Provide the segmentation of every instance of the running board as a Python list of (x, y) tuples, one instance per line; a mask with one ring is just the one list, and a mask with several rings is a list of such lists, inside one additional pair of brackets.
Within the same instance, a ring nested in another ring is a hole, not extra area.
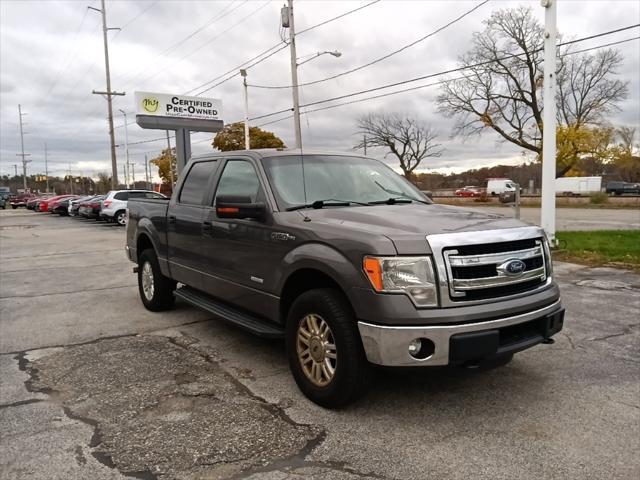
[(186, 286), (183, 286), (175, 291), (175, 296), (197, 307), (205, 310), (233, 324), (258, 336), (266, 338), (284, 338), (284, 329), (259, 318), (235, 309), (216, 300), (206, 294)]

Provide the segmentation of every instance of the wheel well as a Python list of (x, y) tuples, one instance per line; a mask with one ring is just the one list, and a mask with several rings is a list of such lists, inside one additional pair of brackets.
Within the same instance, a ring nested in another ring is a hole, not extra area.
[(138, 239), (136, 245), (136, 253), (138, 257), (139, 257), (142, 252), (147, 249), (154, 249), (154, 247), (150, 239), (147, 235), (143, 234), (138, 237)]
[(328, 275), (318, 270), (307, 268), (298, 270), (289, 276), (286, 281), (282, 290), (280, 301), (280, 315), (283, 322), (286, 322), (289, 310), (295, 299), (303, 293), (310, 290), (320, 288), (332, 288), (344, 293), (340, 286)]

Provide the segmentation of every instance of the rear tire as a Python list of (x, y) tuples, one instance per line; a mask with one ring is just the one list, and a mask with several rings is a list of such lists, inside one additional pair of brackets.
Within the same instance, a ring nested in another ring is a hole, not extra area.
[(287, 351), (291, 371), (298, 386), (305, 396), (318, 405), (328, 408), (337, 408), (351, 403), (364, 394), (370, 381), (370, 366), (367, 361), (357, 327), (357, 323), (350, 305), (339, 291), (332, 289), (316, 289), (305, 292), (295, 300), (288, 315), (286, 335)]
[(114, 221), (117, 225), (122, 226), (126, 226), (126, 212), (123, 210), (116, 212), (113, 218)]
[(175, 281), (163, 275), (160, 269), (157, 257), (153, 249), (146, 249), (140, 255), (138, 261), (138, 283), (140, 296), (143, 304), (149, 311), (160, 311), (167, 310), (173, 307), (175, 300), (174, 292), (176, 287)]

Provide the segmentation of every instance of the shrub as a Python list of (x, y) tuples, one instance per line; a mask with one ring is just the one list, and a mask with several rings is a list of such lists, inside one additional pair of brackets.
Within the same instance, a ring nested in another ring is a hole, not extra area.
[(602, 192), (596, 192), (591, 194), (590, 195), (590, 203), (593, 204), (598, 204), (596, 205), (604, 204), (608, 202), (608, 196), (606, 193)]

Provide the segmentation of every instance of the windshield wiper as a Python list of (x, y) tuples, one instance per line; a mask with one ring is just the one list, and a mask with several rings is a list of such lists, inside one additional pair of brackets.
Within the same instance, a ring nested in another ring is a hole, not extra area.
[(397, 202), (400, 199), (407, 199), (412, 201), (416, 201), (425, 204), (430, 204), (430, 202), (410, 197), (401, 192), (390, 189), (386, 187), (376, 180), (373, 180), (375, 184), (387, 193), (398, 196), (391, 199), (385, 201), (369, 202), (369, 204), (382, 204), (387, 203), (391, 200), (394, 200), (398, 203), (411, 203), (409, 202)]
[(355, 201), (340, 200), (334, 199), (328, 199), (326, 200), (317, 200), (311, 203), (298, 205), (287, 208), (286, 207), (286, 211), (293, 211), (302, 209), (307, 208), (320, 209), (324, 207), (344, 207), (349, 206), (352, 204), (367, 206), (369, 204)]
[(388, 205), (401, 204), (412, 203), (413, 199), (406, 197), (390, 197), (390, 198), (383, 200), (374, 201), (368, 202), (369, 205), (373, 205), (388, 204)]

